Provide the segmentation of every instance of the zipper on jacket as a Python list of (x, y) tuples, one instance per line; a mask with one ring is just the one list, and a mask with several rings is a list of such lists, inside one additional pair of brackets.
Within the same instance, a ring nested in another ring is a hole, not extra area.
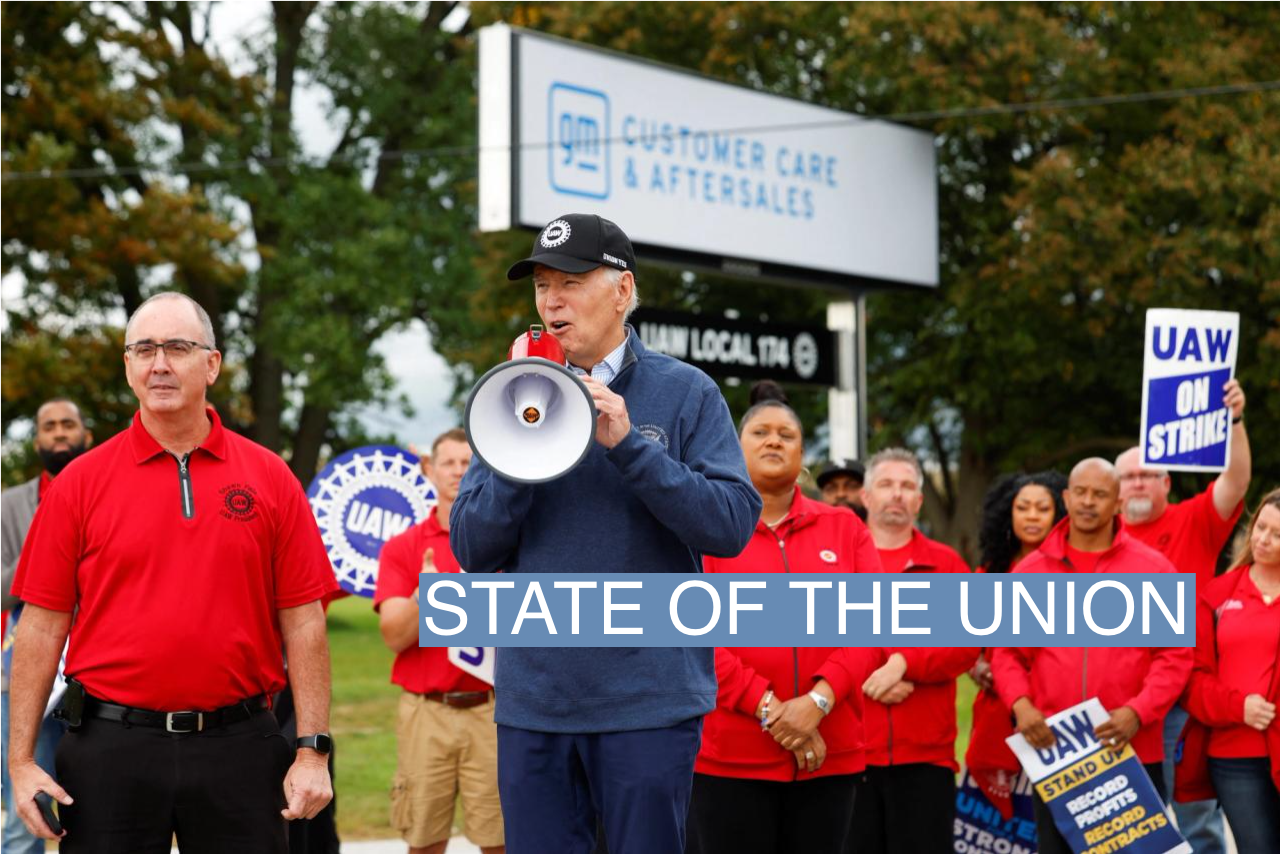
[[(800, 689), (799, 680), (798, 648), (792, 647), (793, 667), (793, 696), (798, 697)], [(789, 562), (786, 551), (784, 539), (771, 529), (769, 529), (770, 533), (774, 536), (779, 547), (784, 567), (784, 573), (790, 574)], [(793, 773), (793, 780), (798, 779), (799, 773), (799, 767)]]
[(1087, 647), (1083, 649), (1082, 675), (1081, 688), (1081, 701), (1083, 702), (1088, 699), (1087, 687), (1088, 654), (1089, 650)]
[(193, 492), (189, 468), (190, 452), (179, 458), (174, 454), (175, 459), (178, 463), (181, 503), (183, 518), (190, 519), (194, 517)]

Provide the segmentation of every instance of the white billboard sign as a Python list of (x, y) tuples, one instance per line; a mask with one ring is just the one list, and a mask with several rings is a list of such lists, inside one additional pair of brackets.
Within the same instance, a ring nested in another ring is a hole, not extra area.
[(480, 32), (480, 227), (486, 231), (541, 226), (566, 212), (597, 213), (618, 223), (637, 246), (641, 259), (663, 258), (780, 278), (889, 283), (931, 287), (938, 284), (937, 188), (933, 139), (930, 134), (708, 79), (697, 74), (496, 24)]

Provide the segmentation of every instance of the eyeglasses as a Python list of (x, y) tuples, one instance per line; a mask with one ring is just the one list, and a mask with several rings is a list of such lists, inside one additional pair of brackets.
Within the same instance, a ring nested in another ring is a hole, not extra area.
[(163, 349), (166, 356), (169, 360), (183, 359), (191, 355), (195, 350), (200, 349), (212, 351), (214, 348), (193, 341), (181, 339), (171, 339), (161, 342), (155, 342), (147, 340), (125, 345), (125, 352), (130, 354), (140, 362), (149, 362), (154, 360), (158, 350)]
[(1133, 472), (1121, 476), (1119, 480), (1126, 483), (1140, 481), (1155, 481), (1160, 480), (1166, 476), (1163, 472), (1147, 471)]

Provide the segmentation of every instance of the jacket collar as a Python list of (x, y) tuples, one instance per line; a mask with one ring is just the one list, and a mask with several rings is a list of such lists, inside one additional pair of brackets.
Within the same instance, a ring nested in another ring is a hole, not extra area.
[[(1039, 549), (1045, 556), (1071, 565), (1067, 556), (1067, 544), (1070, 527), (1070, 516), (1065, 516), (1052, 530)], [(1125, 527), (1121, 516), (1118, 512), (1113, 521), (1113, 541), (1109, 548), (1100, 553), (1099, 560), (1105, 559), (1128, 547), (1132, 539)]]
[[(164, 452), (163, 448), (146, 429), (142, 422), (140, 409), (135, 415), (129, 429), (129, 441), (136, 464), (141, 464)], [(202, 450), (221, 460), (226, 460), (226, 441), (225, 430), (215, 409), (211, 406), (207, 406), (205, 412), (211, 423), (210, 433), (196, 450)]]

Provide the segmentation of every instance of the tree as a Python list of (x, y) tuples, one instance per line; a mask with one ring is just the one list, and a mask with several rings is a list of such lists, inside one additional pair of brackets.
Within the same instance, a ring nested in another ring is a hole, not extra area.
[[(1276, 126), (1280, 97), (1274, 91), (1221, 97), (1184, 97), (1075, 109), (1002, 110), (995, 107), (1117, 93), (1139, 93), (1280, 78), (1280, 62), (1269, 37), (1280, 22), (1275, 7), (1141, 4), (682, 4), (592, 4), (482, 4), (475, 9), (476, 23), (501, 20), (684, 66), (718, 77), (860, 114), (911, 118), (934, 134), (938, 148), (942, 286), (937, 293), (882, 292), (869, 298), (872, 445), (909, 444), (933, 464), (925, 511), (935, 533), (972, 554), (981, 498), (992, 478), (1003, 471), (1068, 466), (1086, 455), (1116, 453), (1136, 440), (1143, 310), (1151, 305), (1242, 310), (1240, 374), (1250, 396), (1250, 424), (1275, 420), (1280, 366)], [(746, 315), (773, 296), (764, 288), (730, 291), (706, 276), (677, 279), (662, 299), (731, 302)], [(1255, 490), (1280, 478), (1280, 453), (1255, 438)], [(822, 298), (792, 304), (815, 320)]]
[[(70, 327), (95, 328), (106, 310), (116, 323), (152, 291), (177, 286), (209, 309), (235, 377), (222, 385), (220, 405), (232, 403), (229, 421), (271, 449), (284, 452), (304, 483), (314, 474), (324, 444), (350, 438), (352, 409), (366, 403), (388, 403), (390, 379), (371, 347), (384, 333), (419, 317), (433, 325), (432, 306), (439, 294), (470, 290), (474, 108), (469, 95), (473, 70), (460, 61), (468, 27), (445, 23), (459, 4), (274, 4), (266, 32), (250, 45), (249, 70), (234, 72), (209, 37), (210, 5), (167, 3), (77, 4), (4, 6), (5, 272), (18, 271), (26, 282), (22, 307), (8, 308), (7, 346), (21, 334), (65, 337)], [(301, 143), (296, 116), (300, 81), (322, 90), (342, 134), (331, 150), (318, 157)], [(5, 425), (37, 404), (5, 381)]]

